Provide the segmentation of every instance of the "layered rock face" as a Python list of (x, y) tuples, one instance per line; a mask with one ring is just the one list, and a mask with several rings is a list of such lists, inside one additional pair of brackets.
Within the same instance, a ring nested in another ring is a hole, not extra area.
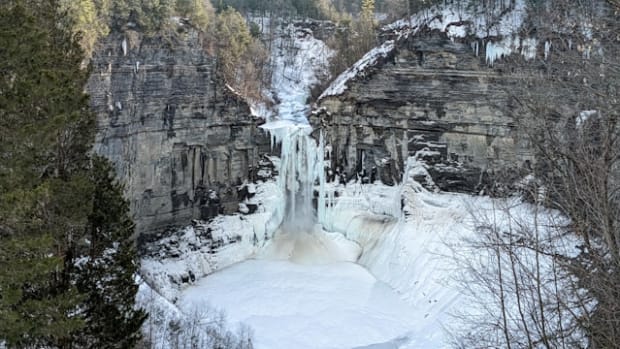
[(87, 86), (93, 108), (97, 114), (98, 128), (95, 151), (113, 161), (120, 179), (124, 182), (138, 232), (142, 237), (167, 228), (187, 225), (190, 219), (206, 219), (220, 212), (229, 213), (238, 209), (237, 185), (255, 176), (261, 153), (269, 151), (269, 138), (258, 128), (247, 104), (215, 76), (216, 60), (206, 52), (204, 42), (198, 33), (190, 30), (172, 37), (145, 37), (135, 32), (112, 34), (101, 43), (93, 58), (93, 72)]
[(395, 49), (373, 66), (367, 69), (364, 75), (348, 81), (346, 90), (340, 94), (327, 96), (319, 101), (318, 111), (313, 114), (311, 122), (323, 129), (331, 146), (332, 168), (350, 178), (357, 174), (389, 184), (400, 180), (405, 169), (407, 158), (416, 154), (430, 165), (429, 171), (436, 185), (443, 190), (472, 192), (480, 190), (500, 172), (509, 172), (526, 167), (532, 158), (522, 133), (517, 129), (514, 117), (510, 111), (510, 101), (505, 91), (515, 82), (514, 76), (498, 67), (490, 68), (482, 57), (477, 56), (470, 43), (450, 40), (443, 32), (426, 30), (397, 43)]

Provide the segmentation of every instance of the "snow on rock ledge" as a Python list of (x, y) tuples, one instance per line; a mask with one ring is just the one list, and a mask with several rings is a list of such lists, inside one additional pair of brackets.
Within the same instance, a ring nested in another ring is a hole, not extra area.
[(254, 255), (272, 235), (282, 220), (282, 212), (278, 209), (281, 199), (276, 185), (273, 181), (269, 181), (249, 186), (256, 194), (251, 200), (253, 205), (257, 205), (257, 211), (251, 214), (220, 215), (208, 222), (195, 221), (192, 225), (178, 231), (172, 235), (156, 242), (148, 249), (149, 253), (142, 260), (140, 273), (144, 280), (159, 294), (164, 298), (172, 302), (177, 300), (180, 291), (197, 280), (217, 270), (247, 259)]
[(361, 59), (335, 79), (333, 83), (320, 95), (319, 100), (326, 97), (339, 95), (346, 91), (348, 82), (364, 75), (368, 68), (378, 65), (398, 47), (399, 42), (407, 39), (424, 29), (432, 29), (444, 32), (452, 39), (459, 38), (472, 37), (476, 39), (474, 51), (478, 56), (479, 48), (478, 40), (482, 40), (483, 47), (486, 40), (486, 62), (491, 66), (497, 59), (515, 52), (520, 53), (529, 60), (536, 55), (536, 40), (529, 38), (519, 38), (516, 34), (523, 25), (526, 12), (525, 0), (518, 0), (513, 3), (507, 0), (503, 7), (505, 11), (488, 17), (496, 19), (490, 20), (481, 14), (480, 4), (474, 3), (473, 10), (466, 5), (460, 4), (451, 4), (443, 6), (436, 6), (418, 13), (407, 19), (397, 21), (382, 28), (384, 35), (394, 38), (373, 49), (365, 55)]
[(342, 94), (347, 88), (346, 83), (354, 77), (363, 76), (364, 71), (369, 67), (374, 66), (380, 59), (385, 58), (392, 52), (395, 46), (394, 44), (394, 40), (390, 40), (375, 48), (362, 57), (359, 61), (335, 79), (328, 89), (323, 92), (319, 98), (319, 100), (325, 97)]

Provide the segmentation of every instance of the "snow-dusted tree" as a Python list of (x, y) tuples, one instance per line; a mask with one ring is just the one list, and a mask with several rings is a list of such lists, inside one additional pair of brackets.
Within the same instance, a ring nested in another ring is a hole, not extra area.
[(84, 261), (79, 263), (76, 268), (76, 278), (79, 291), (86, 295), (84, 307), (85, 328), (76, 334), (76, 341), (86, 348), (133, 348), (140, 338), (140, 328), (146, 317), (142, 310), (134, 309), (135, 296), (138, 288), (135, 279), (139, 264), (133, 239), (134, 225), (129, 215), (129, 206), (123, 195), (123, 187), (115, 180), (113, 168), (106, 159), (95, 157), (92, 161), (91, 175), (94, 188), (92, 195), (92, 210), (88, 217), (86, 240), (88, 242), (82, 250), (77, 246), (75, 254), (83, 254)]

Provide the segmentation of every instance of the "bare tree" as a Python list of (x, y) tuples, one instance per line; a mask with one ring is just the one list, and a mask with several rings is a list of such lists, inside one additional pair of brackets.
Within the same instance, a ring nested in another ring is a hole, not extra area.
[(557, 266), (574, 257), (573, 243), (577, 240), (566, 234), (564, 228), (569, 220), (556, 210), (547, 209), (538, 204), (526, 203), (517, 198), (494, 200), (492, 207), (472, 207), (471, 212), (476, 233), (455, 249), (457, 261), (464, 271), (459, 280), (466, 296), (471, 300), (472, 308), (457, 316), (464, 326), (455, 337), (454, 344), (458, 347), (553, 348), (578, 348), (587, 346), (586, 331), (579, 324), (583, 315), (591, 309), (592, 304), (587, 297), (569, 292), (577, 286), (570, 274)]
[[(469, 272), (466, 285), (472, 295), (476, 295), (486, 313), (478, 318), (463, 318), (477, 325), (476, 329), (459, 338), (457, 344), (465, 347), (474, 343), (479, 348), (481, 339), (486, 338), (489, 345), (538, 348), (616, 348), (620, 347), (620, 135), (619, 115), (620, 67), (620, 4), (617, 0), (593, 1), (550, 0), (530, 3), (529, 26), (521, 35), (538, 38), (540, 53), (534, 61), (527, 61), (520, 57), (510, 58), (504, 66), (512, 69), (519, 76), (507, 91), (512, 100), (506, 111), (513, 113), (524, 138), (535, 154), (533, 179), (523, 188), (524, 196), (530, 198), (533, 212), (523, 217), (514, 216), (509, 207), (494, 208), (492, 215), (476, 213), (478, 237), (467, 244), (477, 253), (487, 257), (490, 261), (466, 260), (463, 264)], [(548, 220), (549, 208), (557, 210), (567, 219)]]
[(620, 28), (617, 3), (610, 2), (610, 7), (599, 1), (581, 2), (554, 0), (550, 7), (540, 9), (540, 14), (558, 24), (558, 28), (568, 29), (568, 33), (550, 29), (544, 32), (548, 39), (546, 46), (555, 48), (548, 53), (539, 76), (528, 76), (524, 88), (515, 95), (517, 110), (531, 116), (521, 121), (523, 125), (534, 132), (530, 133), (530, 143), (535, 147), (537, 158), (536, 177), (546, 189), (548, 204), (559, 209), (571, 219), (570, 231), (578, 234), (580, 253), (576, 257), (559, 265), (578, 281), (572, 291), (576, 294), (583, 292), (596, 305), (584, 313), (578, 324), (588, 333), (591, 347), (600, 348), (620, 347), (620, 243), (620, 131), (618, 123), (620, 111), (619, 99), (620, 83)]

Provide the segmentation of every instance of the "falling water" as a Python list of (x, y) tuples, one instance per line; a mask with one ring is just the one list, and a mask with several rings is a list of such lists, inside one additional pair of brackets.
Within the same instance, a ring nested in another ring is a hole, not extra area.
[(319, 183), (318, 207), (321, 215), (324, 204), (325, 179), (324, 172), (324, 150), (322, 134), (318, 142), (310, 136), (312, 129), (308, 124), (302, 123), (283, 122), (269, 125), (266, 128), (272, 136), (272, 146), (280, 143), (281, 150), (279, 167), (278, 186), (284, 198), (280, 205), (283, 213), (282, 230), (288, 232), (312, 232), (317, 221), (317, 215), (314, 210), (313, 203), (315, 188), (315, 183)]
[[(272, 138), (272, 149), (278, 143), (281, 148), (280, 160), (277, 165), (279, 172), (277, 181), (283, 198), (274, 217), (274, 221), (269, 224), (270, 229), (277, 225), (283, 233), (314, 232), (318, 221), (313, 204), (316, 182), (320, 184), (320, 193), (325, 190), (323, 161), (324, 155), (322, 138), (318, 141), (310, 136), (313, 128), (308, 124), (307, 115), (312, 107), (308, 103), (312, 86), (318, 84), (329, 72), (328, 64), (333, 51), (323, 42), (307, 34), (306, 29), (298, 28), (293, 25), (277, 28), (282, 35), (277, 35), (272, 50), (273, 73), (272, 78), (272, 93), (279, 103), (274, 110), (278, 114), (267, 118), (267, 123), (261, 127), (268, 131)], [(319, 195), (319, 215), (323, 212), (321, 207), (324, 195)]]

